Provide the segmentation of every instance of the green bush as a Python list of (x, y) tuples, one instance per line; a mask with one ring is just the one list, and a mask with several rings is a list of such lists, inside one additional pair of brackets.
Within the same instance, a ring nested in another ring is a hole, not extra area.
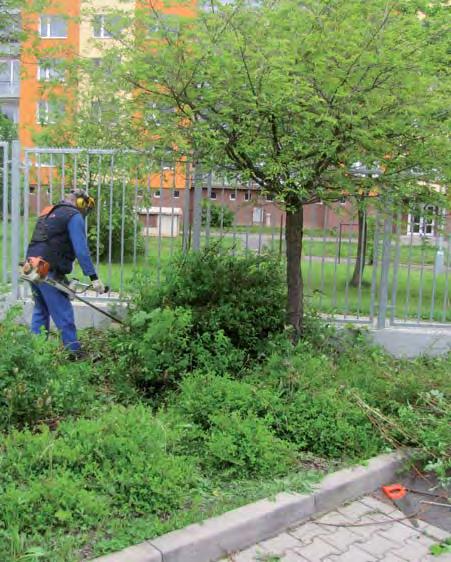
[(117, 406), (95, 420), (63, 421), (54, 434), (45, 426), (37, 433), (13, 431), (8, 437), (0, 436), (0, 449), (2, 456), (0, 519), (4, 527), (16, 528), (25, 533), (45, 533), (48, 527), (77, 530), (93, 528), (110, 517), (152, 513), (162, 516), (186, 505), (186, 497), (198, 478), (197, 468), (191, 459), (171, 453), (175, 444), (180, 438), (180, 433), (153, 416), (150, 410), (142, 406), (126, 408)]
[(148, 312), (158, 307), (168, 307), (173, 309), (181, 307), (191, 310), (192, 318), (192, 338), (208, 333), (215, 334), (221, 331), (229, 339), (233, 346), (246, 352), (249, 356), (254, 357), (265, 351), (267, 339), (283, 330), (285, 321), (285, 281), (283, 267), (276, 256), (248, 254), (241, 256), (234, 256), (219, 244), (214, 244), (200, 251), (178, 256), (167, 272), (159, 291), (152, 286), (143, 285), (136, 302), (137, 309)]
[(6, 430), (13, 426), (32, 425), (41, 420), (54, 420), (62, 416), (85, 413), (96, 398), (96, 392), (91, 382), (92, 373), (88, 365), (68, 362), (66, 353), (62, 350), (58, 341), (52, 338), (46, 339), (45, 335), (31, 337), (28, 326), (18, 325), (15, 320), (19, 310), (12, 309), (0, 326), (0, 374), (0, 429)]
[(218, 228), (227, 228), (233, 226), (234, 214), (227, 206), (214, 203), (203, 198), (202, 203), (202, 225), (207, 225), (208, 223), (211, 227)]
[(203, 461), (206, 467), (221, 474), (222, 478), (240, 478), (275, 477), (285, 474), (295, 465), (296, 459), (294, 447), (289, 443), (276, 437), (263, 420), (251, 415), (240, 415), (237, 411), (230, 414), (217, 414), (211, 417), (212, 427), (206, 439)]

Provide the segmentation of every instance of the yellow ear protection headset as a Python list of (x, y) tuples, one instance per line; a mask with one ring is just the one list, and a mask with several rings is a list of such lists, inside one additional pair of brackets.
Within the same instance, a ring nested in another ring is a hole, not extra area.
[(72, 191), (75, 197), (75, 205), (78, 210), (86, 214), (95, 208), (95, 199), (82, 190), (76, 190)]

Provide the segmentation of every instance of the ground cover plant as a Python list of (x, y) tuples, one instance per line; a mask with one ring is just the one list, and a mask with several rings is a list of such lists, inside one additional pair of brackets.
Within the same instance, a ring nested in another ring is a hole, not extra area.
[(284, 323), (283, 267), (274, 255), (234, 257), (219, 247), (175, 258), (159, 283), (144, 276), (136, 280), (135, 295), (126, 327), (101, 333), (85, 332), (81, 337), (90, 357), (81, 363), (70, 363), (55, 338), (30, 337), (26, 328), (17, 324), (12, 315), (0, 324), (0, 428), (0, 560), (11, 561), (74, 562), (119, 549), (282, 490), (304, 490), (326, 470), (363, 460), (399, 446), (416, 446), (419, 457), (445, 479), (451, 467), (450, 357), (409, 361), (395, 360), (367, 342), (365, 333), (351, 328), (337, 331), (309, 312), (302, 340), (294, 347)]

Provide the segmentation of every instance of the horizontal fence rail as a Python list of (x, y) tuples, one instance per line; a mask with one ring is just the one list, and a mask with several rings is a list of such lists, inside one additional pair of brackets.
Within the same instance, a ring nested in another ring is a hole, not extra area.
[[(2, 179), (2, 282), (14, 296), (29, 295), (28, 288), (19, 286), (17, 264), (24, 255), (36, 220), (45, 207), (60, 202), (71, 190), (81, 188), (93, 195), (97, 203), (95, 210), (87, 219), (86, 228), (92, 257), (100, 276), (110, 288), (109, 299), (128, 299), (133, 292), (135, 282), (143, 278), (156, 285), (162, 283), (175, 255), (220, 243), (236, 256), (249, 252), (259, 253), (272, 252), (285, 259), (285, 213), (280, 206), (251, 182), (240, 182), (217, 170), (213, 170), (174, 157), (172, 153), (121, 151), (105, 149), (65, 148), (34, 148), (21, 151), (18, 143), (0, 143)], [(349, 201), (332, 205), (317, 204), (305, 206), (302, 270), (307, 304), (332, 320), (382, 326), (389, 325), (449, 325), (451, 318), (449, 303), (449, 282), (451, 231), (447, 211), (438, 209), (430, 220), (402, 209), (385, 216), (373, 206), (360, 212)], [(76, 265), (73, 275), (81, 280), (82, 273)]]

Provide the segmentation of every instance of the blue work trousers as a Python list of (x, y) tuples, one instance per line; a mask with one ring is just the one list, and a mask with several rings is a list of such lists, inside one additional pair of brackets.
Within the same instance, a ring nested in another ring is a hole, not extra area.
[(75, 324), (73, 307), (68, 295), (52, 286), (43, 283), (38, 285), (32, 285), (32, 289), (34, 298), (34, 308), (32, 318), (31, 329), (33, 333), (39, 334), (43, 327), (47, 333), (50, 327), (50, 317), (53, 320), (61, 335), (65, 348), (72, 351), (78, 351), (80, 348)]

